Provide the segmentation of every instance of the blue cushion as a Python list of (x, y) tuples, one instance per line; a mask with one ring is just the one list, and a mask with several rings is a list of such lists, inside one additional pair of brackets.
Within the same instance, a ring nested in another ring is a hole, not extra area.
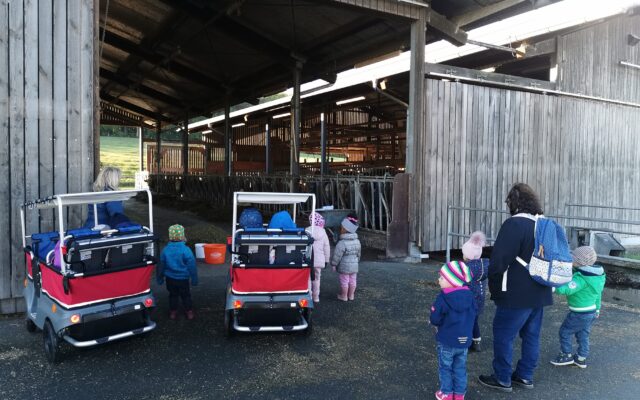
[(36, 233), (31, 235), (32, 248), (37, 258), (45, 259), (47, 254), (54, 249), (55, 245), (59, 238), (59, 232), (48, 232), (44, 233)]
[(85, 228), (77, 228), (79, 229), (74, 229), (66, 231), (66, 235), (69, 235), (76, 239), (84, 239), (89, 238), (100, 237), (101, 235), (100, 231), (96, 231), (91, 229)]

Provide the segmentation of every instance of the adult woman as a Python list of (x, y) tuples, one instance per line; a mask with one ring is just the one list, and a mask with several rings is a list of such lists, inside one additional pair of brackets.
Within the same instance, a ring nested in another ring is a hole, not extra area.
[[(119, 223), (129, 221), (124, 214), (124, 210), (122, 201), (111, 201), (97, 204), (98, 224), (108, 225), (113, 228)], [(110, 191), (114, 191), (118, 190), (121, 176), (121, 170), (116, 167), (105, 167), (98, 175), (93, 185), (94, 192)], [(85, 228), (93, 228), (95, 224), (94, 211), (93, 205), (89, 205), (87, 219), (84, 225)]]
[[(489, 287), (491, 298), (496, 303), (496, 312), (493, 322), (494, 350), (493, 369), (495, 374), (479, 376), (479, 382), (483, 385), (506, 392), (512, 391), (512, 383), (529, 389), (533, 389), (533, 375), (539, 355), (540, 333), (543, 315), (543, 307), (553, 304), (551, 288), (536, 283), (525, 268), (515, 260), (518, 256), (528, 263), (533, 252), (535, 223), (534, 216), (543, 213), (538, 197), (531, 187), (523, 183), (516, 183), (509, 192), (506, 202), (512, 217), (507, 219), (501, 227), (493, 247), (488, 274)], [(518, 333), (522, 339), (521, 357), (515, 369), (512, 373), (513, 344)]]

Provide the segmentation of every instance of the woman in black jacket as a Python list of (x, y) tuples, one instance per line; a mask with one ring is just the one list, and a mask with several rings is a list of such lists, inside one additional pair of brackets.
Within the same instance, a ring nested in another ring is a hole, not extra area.
[[(479, 382), (483, 385), (506, 392), (512, 392), (512, 383), (529, 389), (533, 389), (533, 374), (537, 364), (539, 353), (540, 334), (543, 315), (543, 307), (553, 304), (551, 288), (538, 284), (531, 278), (527, 269), (516, 261), (516, 256), (529, 263), (534, 247), (535, 215), (544, 214), (538, 197), (531, 187), (523, 183), (517, 183), (512, 187), (507, 196), (506, 203), (512, 216), (505, 221), (501, 227), (493, 248), (490, 263), (488, 279), (491, 298), (496, 303), (496, 312), (493, 323), (494, 349), (493, 369), (495, 374), (479, 376)], [(512, 361), (514, 340), (518, 334), (522, 339), (522, 354), (514, 371), (512, 368)]]

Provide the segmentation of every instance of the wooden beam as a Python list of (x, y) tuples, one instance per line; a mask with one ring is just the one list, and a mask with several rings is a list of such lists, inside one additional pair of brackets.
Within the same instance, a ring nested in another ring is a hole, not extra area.
[(186, 105), (181, 100), (171, 96), (138, 82), (136, 82), (128, 78), (117, 73), (104, 68), (100, 68), (100, 76), (108, 80), (113, 81), (129, 89), (162, 102), (173, 107), (180, 108), (184, 108)]
[[(134, 54), (148, 62), (157, 65), (168, 72), (179, 76), (205, 87), (214, 92), (224, 93), (226, 90), (219, 81), (195, 69), (173, 60), (166, 56), (159, 54), (154, 51), (141, 46), (134, 42), (108, 30), (104, 35), (104, 42), (109, 45), (119, 49), (130, 54)], [(101, 38), (103, 33), (101, 28)]]
[(451, 18), (451, 21), (454, 25), (462, 27), (505, 10), (512, 7), (524, 2), (528, 0), (506, 0), (490, 5), (484, 7), (478, 10), (474, 11), (458, 16)]
[[(373, 11), (380, 14), (385, 14), (414, 19), (418, 19), (422, 10), (429, 7), (428, 3), (418, 0), (405, 1), (393, 0), (331, 0), (330, 4), (341, 5), (359, 8), (363, 10)], [(327, 3), (325, 0), (323, 3)]]
[(493, 83), (509, 84), (542, 89), (555, 90), (555, 83), (547, 81), (533, 79), (491, 72), (485, 72), (478, 70), (456, 67), (440, 64), (425, 63), (425, 74), (428, 75), (455, 80), (457, 77), (481, 80), (487, 82), (488, 84)]
[[(306, 57), (299, 55), (294, 56), (292, 50), (270, 38), (254, 27), (242, 23), (241, 20), (231, 18), (226, 12), (215, 11), (209, 8), (204, 8), (195, 6), (188, 2), (181, 0), (162, 0), (166, 3), (177, 9), (184, 11), (205, 25), (205, 27), (209, 25), (216, 30), (224, 33), (232, 39), (253, 50), (266, 55), (286, 67), (292, 67), (292, 62), (294, 58), (306, 59)], [(215, 20), (215, 24), (211, 23)]]
[(450, 21), (444, 16), (430, 9), (427, 22), (429, 27), (433, 28), (444, 39), (457, 46), (463, 46), (467, 41), (467, 33), (461, 29), (454, 23)]
[(152, 110), (133, 104), (122, 99), (118, 99), (111, 95), (107, 93), (102, 92), (100, 95), (101, 99), (112, 104), (120, 106), (130, 111), (150, 119), (158, 119), (162, 122), (173, 122), (172, 120), (162, 115), (158, 115), (156, 111)]

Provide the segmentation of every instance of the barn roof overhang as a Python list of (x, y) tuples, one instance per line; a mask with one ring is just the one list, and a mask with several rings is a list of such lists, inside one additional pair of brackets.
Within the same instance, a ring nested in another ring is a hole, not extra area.
[(427, 42), (443, 38), (461, 45), (466, 39), (465, 28), (470, 28), (525, 11), (552, 1), (546, 0), (434, 0), (429, 5), (419, 0), (221, 0), (213, 2), (201, 0), (102, 0), (100, 6), (100, 95), (103, 105), (103, 123), (119, 121), (125, 125), (138, 120), (147, 125), (183, 122), (187, 118), (210, 115), (227, 104), (256, 103), (260, 97), (279, 92), (292, 86), (293, 68), (302, 67), (302, 84), (319, 78), (332, 83), (338, 73), (364, 62), (410, 48), (410, 24), (422, 12), (429, 12)]

